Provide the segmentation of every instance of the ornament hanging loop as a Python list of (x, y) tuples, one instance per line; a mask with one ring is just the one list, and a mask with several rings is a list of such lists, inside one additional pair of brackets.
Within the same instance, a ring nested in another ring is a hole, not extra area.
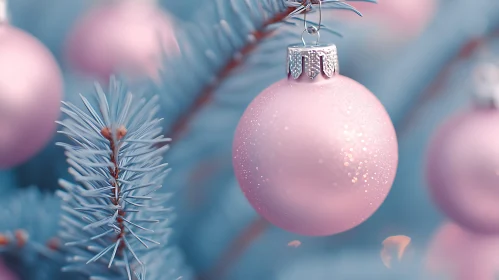
[[(320, 30), (322, 26), (322, 0), (307, 0), (302, 1), (301, 8), (304, 13), (304, 29), (301, 36), (303, 44), (292, 45), (288, 46), (287, 63), (286, 67), (288, 76), (288, 78), (296, 80), (300, 79), (302, 77), (308, 77), (309, 80), (313, 80), (319, 77), (328, 79), (339, 73), (339, 64), (337, 50), (336, 46), (333, 44), (324, 44), (320, 43)], [(315, 4), (319, 4), (319, 23), (316, 25), (308, 21), (307, 20), (307, 14)], [(305, 38), (306, 34), (317, 37), (313, 44), (307, 44)]]
[(316, 36), (316, 40), (313, 45), (319, 45), (320, 39), (320, 31), (322, 24), (322, 1), (320, 0), (311, 0), (309, 7), (313, 4), (318, 4), (319, 6), (319, 21), (317, 26), (313, 25), (312, 24), (308, 25), (309, 23), (307, 20), (307, 13), (310, 8), (306, 8), (304, 11), (304, 16), (303, 21), (304, 25), (304, 29), (301, 35), (301, 38), (304, 46), (308, 46), (307, 45), (305, 38), (305, 33)]
[(309, 35), (315, 35), (316, 37), (316, 39), (313, 45), (319, 45), (320, 37), (320, 33), (316, 27), (315, 26), (311, 26), (313, 29), (314, 27), (316, 31), (313, 33), (309, 32), (308, 30), (304, 30), (301, 35), (301, 39), (303, 43), (304, 46), (306, 46), (308, 45), (305, 39), (305, 35), (306, 31)]

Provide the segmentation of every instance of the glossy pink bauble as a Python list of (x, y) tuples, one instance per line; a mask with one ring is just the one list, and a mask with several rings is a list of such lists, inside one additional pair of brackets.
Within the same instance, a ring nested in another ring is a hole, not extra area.
[(426, 262), (427, 269), (436, 276), (445, 276), (451, 278), (436, 278), (440, 279), (467, 280), (493, 280), (498, 279), (494, 276), (499, 275), (499, 245), (499, 236), (489, 235), (482, 235), (470, 232), (463, 229), (456, 224), (452, 223), (447, 223), (440, 228), (430, 244)]
[(111, 74), (123, 74), (128, 78), (135, 80), (147, 77), (157, 78), (158, 70), (161, 66), (163, 54), (178, 52), (179, 48), (174, 33), (174, 26), (168, 15), (150, 1), (142, 1), (123, 0), (119, 1), (110, 1), (96, 6), (79, 20), (70, 35), (67, 44), (67, 59), (72, 67), (86, 74), (99, 78), (104, 82), (108, 80)]
[(37, 39), (21, 30), (5, 24), (0, 24), (0, 168), (9, 168), (24, 162), (37, 153), (51, 138), (55, 132), (56, 126), (55, 122), (59, 116), (63, 87), (63, 83), (59, 67), (51, 53)]
[(447, 216), (460, 225), (474, 231), (484, 233), (499, 233), (499, 212), (498, 208), (499, 194), (499, 110), (491, 109), (481, 109), (477, 108), (463, 113), (450, 119), (437, 131), (429, 146), (427, 162), (427, 178), (431, 195), (438, 206)]
[(357, 20), (368, 23), (376, 22), (391, 30), (396, 32), (399, 34), (403, 34), (407, 37), (412, 37), (419, 34), (427, 25), (431, 19), (432, 19), (437, 7), (437, 0), (378, 0), (378, 4), (369, 3), (365, 2), (351, 3), (355, 8), (363, 14), (362, 18), (354, 14), (349, 14), (348, 17)]
[(291, 232), (312, 236), (322, 236), (336, 234), (350, 229), (360, 224), (372, 215), (384, 201), (394, 180), (398, 161), (398, 149), (395, 131), (387, 112), (377, 98), (362, 85), (346, 77), (338, 75), (330, 79), (311, 82), (287, 80), (277, 82), (261, 93), (247, 108), (236, 130), (233, 148), (233, 163), (238, 181), (246, 197), (259, 214), (275, 225)]

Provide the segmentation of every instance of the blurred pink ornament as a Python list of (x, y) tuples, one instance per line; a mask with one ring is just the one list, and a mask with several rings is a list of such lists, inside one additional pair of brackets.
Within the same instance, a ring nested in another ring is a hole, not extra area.
[[(235, 135), (233, 147), (233, 162), (235, 174), (246, 197), (259, 214), (275, 225), (291, 232), (313, 236), (331, 235), (348, 230), (362, 223), (374, 213), (386, 198), (395, 177), (398, 159), (398, 149), (395, 131), (387, 112), (377, 98), (362, 85), (346, 77), (335, 74), (330, 78), (323, 74), (311, 79), (304, 74), (296, 80), (292, 78), (282, 80), (270, 86), (253, 100), (240, 120)], [(321, 63), (320, 57), (308, 57), (311, 63)], [(302, 71), (306, 73), (323, 66), (318, 64)], [(297, 57), (292, 63), (301, 63), (302, 59)], [(313, 52), (306, 50), (307, 55)]]
[(69, 63), (73, 68), (85, 74), (99, 78), (104, 82), (108, 80), (110, 75), (114, 73), (124, 75), (132, 80), (141, 79), (148, 77), (156, 79), (159, 75), (158, 71), (162, 65), (162, 56), (166, 54), (179, 53), (179, 47), (174, 32), (174, 25), (169, 16), (158, 6), (152, 1), (123, 0), (119, 1), (106, 1), (91, 9), (79, 20), (71, 33), (67, 42), (66, 56)]
[(1, 258), (0, 260), (0, 280), (15, 280), (19, 279), (5, 264)]
[(498, 209), (499, 197), (499, 110), (488, 108), (475, 108), (469, 111), (460, 114), (447, 121), (436, 133), (429, 146), (427, 165), (427, 177), (431, 194), (438, 207), (450, 218), (461, 226), (477, 232), (486, 233), (499, 233), (499, 213)]
[(390, 30), (397, 33), (397, 36), (402, 36), (407, 38), (411, 38), (418, 35), (422, 31), (424, 30), (433, 17), (437, 8), (438, 0), (378, 0), (377, 4), (365, 2), (349, 3), (364, 15), (362, 18), (352, 13), (344, 14), (345, 19), (347, 17), (353, 20), (360, 21), (367, 24), (377, 23)]
[(52, 137), (56, 128), (55, 122), (59, 116), (63, 87), (63, 82), (58, 64), (48, 49), (34, 37), (25, 32), (0, 21), (0, 169), (12, 167), (25, 161), (36, 154)]
[(435, 276), (444, 276), (451, 277), (442, 279), (465, 280), (495, 280), (497, 275), (499, 275), (499, 245), (499, 236), (491, 235), (482, 235), (467, 231), (453, 223), (445, 223), (439, 230), (434, 237), (430, 245), (426, 260), (426, 268)]

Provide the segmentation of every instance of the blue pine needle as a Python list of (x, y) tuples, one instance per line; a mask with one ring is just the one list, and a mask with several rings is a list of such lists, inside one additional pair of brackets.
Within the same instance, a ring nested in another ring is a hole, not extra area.
[(172, 219), (172, 209), (164, 207), (170, 195), (156, 192), (160, 188), (169, 170), (163, 160), (163, 154), (168, 148), (169, 139), (162, 136), (161, 120), (155, 117), (159, 109), (157, 95), (146, 99), (143, 95), (129, 92), (123, 84), (114, 78), (110, 79), (109, 92), (105, 93), (101, 86), (96, 83), (94, 101), (81, 96), (87, 112), (70, 103), (63, 102), (62, 112), (66, 114), (68, 118), (59, 123), (63, 128), (60, 132), (72, 140), (72, 144), (56, 143), (65, 149), (70, 172), (77, 184), (60, 179), (60, 184), (63, 190), (57, 193), (63, 199), (60, 237), (64, 241), (69, 253), (68, 264), (63, 271), (74, 271), (88, 274), (92, 280), (111, 279), (145, 280), (147, 264), (144, 260), (150, 254), (155, 254), (167, 243), (170, 232), (169, 224)]

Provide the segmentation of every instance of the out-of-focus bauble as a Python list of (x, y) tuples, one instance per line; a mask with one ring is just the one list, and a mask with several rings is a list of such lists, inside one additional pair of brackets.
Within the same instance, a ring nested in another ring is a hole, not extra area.
[(0, 23), (0, 168), (9, 168), (24, 162), (34, 155), (47, 144), (55, 132), (56, 126), (55, 122), (59, 116), (63, 87), (63, 81), (59, 67), (50, 51), (34, 37), (23, 31), (4, 23)]
[(488, 108), (474, 108), (451, 118), (437, 130), (429, 146), (426, 167), (427, 179), (431, 196), (442, 211), (451, 219), (461, 226), (473, 231), (484, 233), (499, 233), (499, 210), (497, 206), (499, 202), (499, 146), (498, 142), (499, 136), (499, 110)]
[(379, 0), (378, 3), (359, 2), (351, 4), (364, 15), (362, 18), (351, 13), (344, 16), (354, 20), (358, 20), (368, 24), (378, 24), (384, 29), (390, 30), (395, 33), (400, 37), (411, 38), (420, 34), (432, 19), (436, 11), (438, 2), (435, 0)]
[(233, 145), (233, 163), (240, 186), (246, 197), (259, 214), (275, 225), (293, 233), (311, 236), (324, 236), (343, 232), (359, 225), (372, 215), (383, 202), (391, 188), (396, 172), (398, 160), (398, 148), (395, 130), (387, 112), (377, 98), (362, 85), (344, 76), (336, 75), (329, 79), (318, 77), (312, 81), (307, 77), (296, 80), (284, 79), (270, 86), (254, 99), (244, 113), (237, 127)]
[(89, 76), (99, 78), (105, 83), (113, 73), (121, 74), (132, 80), (142, 79), (147, 77), (155, 79), (159, 76), (158, 70), (162, 67), (162, 56), (166, 54), (179, 53), (179, 47), (174, 32), (173, 20), (163, 10), (151, 1), (122, 0), (120, 1), (107, 1), (92, 8), (77, 22), (68, 39), (66, 49), (66, 56), (69, 63), (73, 68)]
[(455, 223), (446, 223), (438, 230), (430, 244), (425, 262), (426, 262), (426, 269), (430, 272), (431, 276), (438, 276), (442, 277), (434, 279), (471, 280), (493, 280), (497, 279), (495, 276), (499, 275), (499, 260), (497, 257), (499, 254), (499, 236), (493, 235), (483, 235), (467, 231)]

